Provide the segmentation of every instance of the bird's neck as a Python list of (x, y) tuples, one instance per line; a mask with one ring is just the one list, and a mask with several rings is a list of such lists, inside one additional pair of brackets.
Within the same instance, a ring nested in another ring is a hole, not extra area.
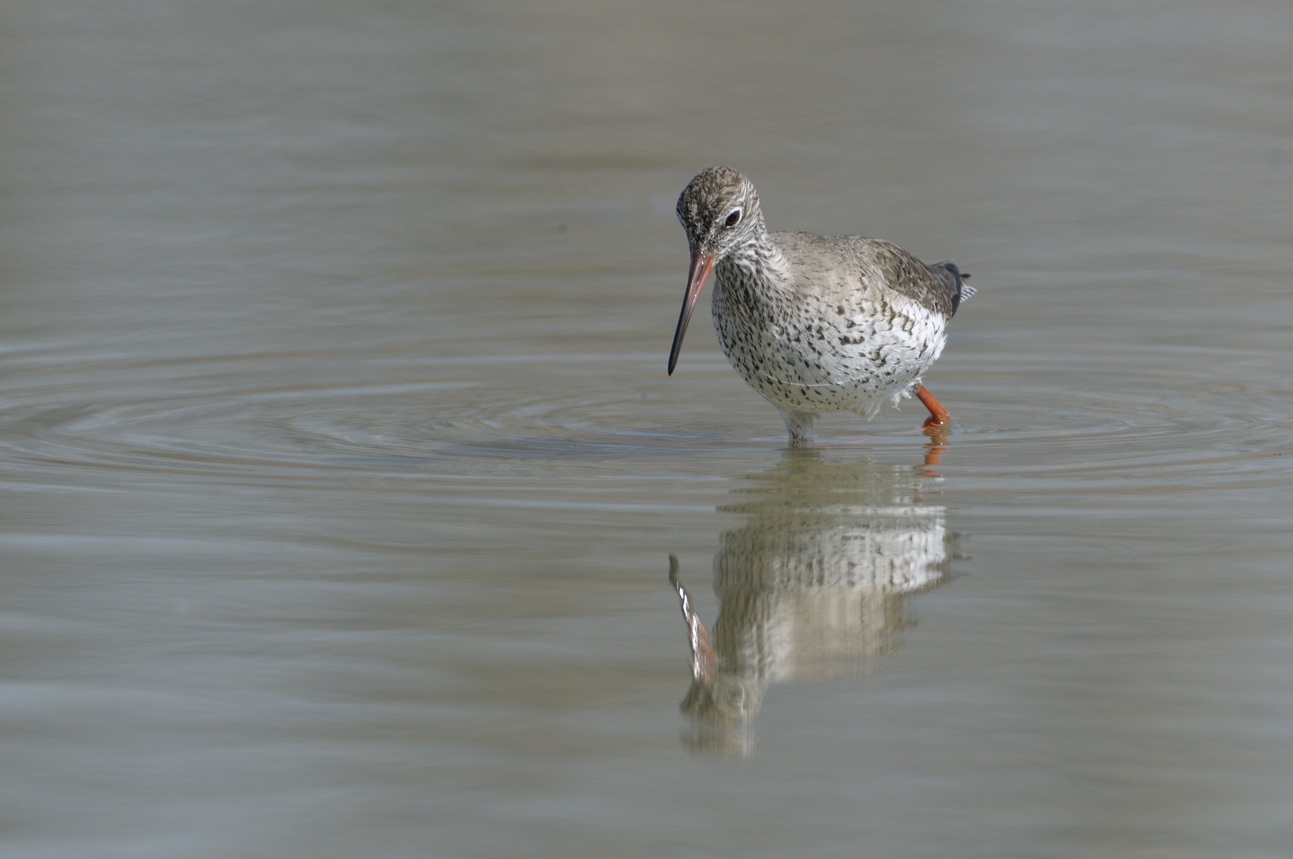
[(738, 246), (718, 263), (719, 279), (732, 279), (750, 283), (759, 283), (764, 289), (789, 287), (790, 279), (786, 257), (767, 231), (760, 214), (757, 228), (746, 242)]

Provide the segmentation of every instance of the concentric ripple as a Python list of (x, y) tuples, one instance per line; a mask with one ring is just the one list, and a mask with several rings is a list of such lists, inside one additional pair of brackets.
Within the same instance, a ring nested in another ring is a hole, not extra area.
[[(187, 362), (182, 368), (124, 363), (49, 368), (8, 397), (0, 439), (7, 460), (30, 469), (105, 469), (220, 476), (241, 480), (325, 477), (340, 469), (392, 474), (482, 467), (482, 461), (627, 461), (720, 451), (772, 451), (785, 445), (776, 412), (714, 368), (664, 383), (645, 370), (639, 355), (600, 360), (593, 367), (585, 356), (545, 357), (541, 373), (528, 361), (458, 360), (436, 380), (422, 380), (418, 367), (384, 368), (372, 378), (329, 383), (324, 373), (301, 376), (302, 355), (260, 355), (234, 363), (222, 358)], [(1259, 477), (1293, 440), (1276, 395), (1235, 397), (1226, 385), (1182, 385), (1172, 355), (1159, 355), (1157, 363), (1141, 360), (1133, 377), (1118, 377), (1112, 363), (1067, 361), (1021, 368), (1009, 357), (986, 358), (945, 377), (939, 391), (959, 419), (946, 460), (996, 478), (1060, 481), (1071, 487), (1103, 487), (1128, 479), (1160, 485), (1205, 477), (1221, 483)], [(918, 404), (897, 412), (887, 411), (870, 424), (844, 414), (823, 419), (819, 434), (824, 445), (855, 443), (918, 448)]]
[[(232, 362), (221, 357), (175, 364), (100, 361), (92, 365), (70, 362), (45, 367), (8, 396), (0, 415), (0, 447), (6, 462), (39, 475), (40, 482), (83, 481), (87, 469), (215, 476), (239, 480), (324, 478), (341, 470), (394, 474), (440, 469), (452, 460), (585, 460), (651, 457), (721, 445), (721, 436), (675, 432), (666, 422), (655, 420), (649, 403), (629, 386), (598, 390), (583, 358), (563, 363), (545, 358), (543, 374), (535, 373), (532, 362), (458, 361), (432, 381), (416, 378), (427, 374), (421, 367), (381, 368), (371, 376), (401, 376), (414, 381), (329, 381), (326, 370), (302, 371), (303, 356), (267, 354)], [(363, 357), (356, 358), (346, 375), (362, 375)], [(333, 356), (321, 367), (347, 365)], [(774, 414), (768, 429), (779, 433)]]
[[(1067, 489), (1156, 488), (1218, 486), (1265, 480), (1293, 441), (1282, 398), (1269, 386), (1238, 396), (1237, 386), (1212, 379), (1190, 379), (1180, 368), (1191, 365), (1182, 355), (1162, 349), (1134, 356), (1092, 357), (1082, 363), (1070, 359), (1020, 368), (1011, 356), (976, 360), (972, 386), (958, 394), (963, 409), (972, 408), (975, 422), (957, 442), (975, 447), (975, 467), (1007, 482), (1062, 483)], [(992, 404), (1005, 393), (1011, 401)]]

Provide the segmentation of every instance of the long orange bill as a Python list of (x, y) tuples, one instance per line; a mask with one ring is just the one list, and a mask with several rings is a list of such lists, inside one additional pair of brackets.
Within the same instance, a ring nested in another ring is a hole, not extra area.
[(715, 256), (705, 256), (698, 253), (692, 257), (689, 269), (687, 286), (679, 319), (673, 340), (668, 366), (668, 374), (672, 375), (678, 360), (684, 336), (705, 283), (713, 269), (715, 262)]

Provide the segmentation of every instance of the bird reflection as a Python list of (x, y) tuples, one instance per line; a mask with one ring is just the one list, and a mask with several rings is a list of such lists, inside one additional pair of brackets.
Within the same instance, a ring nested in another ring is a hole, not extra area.
[(928, 455), (922, 468), (882, 465), (871, 461), (841, 462), (812, 449), (789, 449), (775, 468), (745, 477), (733, 502), (718, 509), (742, 517), (741, 525), (724, 533), (714, 561), (714, 585), (720, 608), (711, 634), (682, 582), (678, 560), (670, 555), (670, 580), (677, 592), (690, 635), (692, 682), (680, 706), (694, 727), (688, 742), (697, 748), (749, 753), (749, 728), (770, 683), (792, 679), (832, 677), (858, 670), (867, 659), (893, 650), (911, 622), (904, 608), (906, 596), (932, 589), (944, 580), (952, 555), (944, 508), (924, 501), (924, 485), (933, 475)]

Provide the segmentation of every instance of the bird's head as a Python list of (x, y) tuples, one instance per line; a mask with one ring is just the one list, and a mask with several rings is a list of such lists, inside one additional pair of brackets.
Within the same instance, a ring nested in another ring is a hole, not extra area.
[(763, 228), (758, 195), (753, 185), (744, 175), (728, 167), (708, 167), (695, 176), (680, 195), (676, 210), (687, 237), (691, 259), (685, 296), (670, 354), (668, 369), (671, 375), (676, 365), (685, 333), (705, 283), (717, 261), (755, 239)]
[(719, 259), (757, 234), (760, 210), (759, 198), (753, 184), (742, 174), (728, 167), (708, 167), (693, 178), (679, 197), (676, 210), (687, 237), (691, 254)]

